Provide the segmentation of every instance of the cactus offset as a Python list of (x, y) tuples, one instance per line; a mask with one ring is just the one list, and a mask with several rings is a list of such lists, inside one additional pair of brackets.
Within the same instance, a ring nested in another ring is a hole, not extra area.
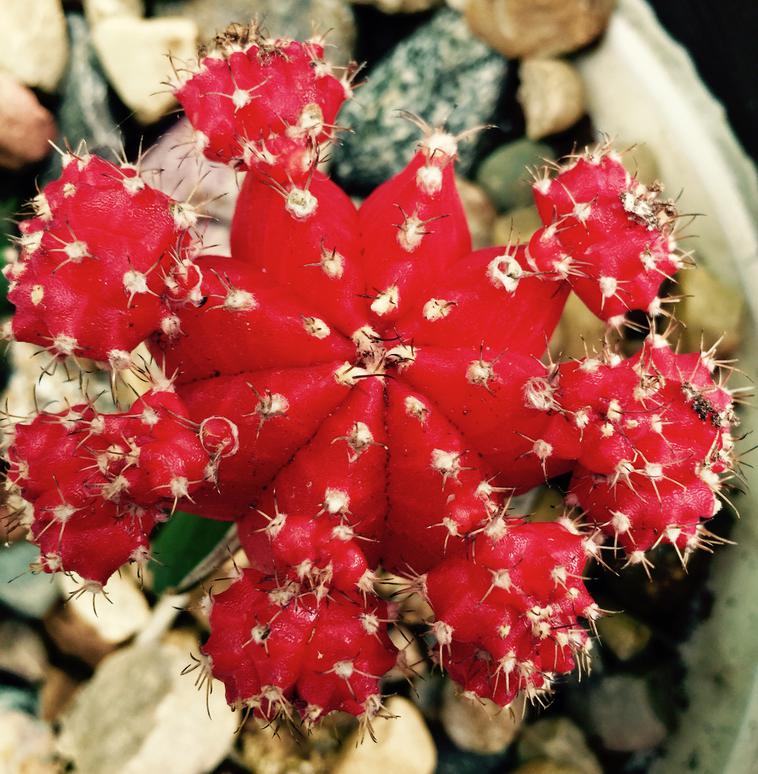
[[(732, 467), (734, 409), (712, 353), (674, 354), (660, 335), (652, 333), (639, 354), (629, 360), (606, 348), (596, 356), (564, 363), (540, 360), (572, 290), (602, 319), (619, 328), (630, 310), (662, 316), (661, 283), (686, 261), (674, 242), (674, 206), (628, 174), (606, 145), (573, 157), (533, 184), (543, 226), (528, 243), (474, 251), (453, 175), (458, 139), (423, 124), (419, 148), (404, 170), (378, 188), (359, 208), (317, 166), (335, 135), (337, 110), (351, 92), (352, 68), (335, 78), (319, 44), (266, 39), (254, 28), (235, 27), (177, 84), (176, 93), (195, 129), (195, 147), (209, 158), (246, 171), (231, 231), (231, 257), (205, 256), (195, 231), (199, 212), (148, 187), (134, 168), (70, 154), (62, 176), (34, 199), (35, 217), (21, 225), (21, 259), (11, 267), (14, 336), (46, 347), (56, 359), (85, 356), (118, 371), (136, 368), (129, 352), (143, 340), (170, 377), (124, 412), (104, 416), (86, 404), (20, 424), (9, 451), (10, 479), (35, 508), (31, 536), (42, 547), (42, 569), (72, 571), (101, 584), (122, 562), (146, 558), (150, 528), (176, 505), (205, 517), (235, 520), (250, 565), (225, 592), (207, 598), (212, 634), (203, 651), (232, 704), (268, 717), (300, 718), (307, 724), (340, 709), (370, 720), (382, 711), (380, 679), (398, 660), (387, 631), (396, 609), (377, 595), (380, 573), (400, 574), (434, 609), (432, 656), (467, 690), (506, 705), (521, 691), (537, 699), (556, 677), (588, 662), (590, 627), (600, 612), (582, 583), (585, 564), (599, 557), (603, 542), (648, 567), (647, 550), (664, 541), (683, 555), (714, 539), (702, 524), (715, 513), (722, 482)], [(509, 496), (570, 472), (566, 514), (556, 523), (533, 522), (508, 514)]]
[(35, 508), (31, 534), (41, 550), (41, 569), (75, 571), (86, 579), (104, 585), (110, 575), (128, 561), (143, 563), (149, 558), (149, 534), (156, 522), (167, 519), (166, 511), (181, 498), (187, 497), (207, 480), (215, 455), (204, 448), (202, 435), (191, 426), (181, 401), (172, 391), (145, 393), (126, 413), (102, 414), (86, 403), (59, 413), (39, 413), (29, 425), (17, 425), (14, 443), (10, 449), (8, 479)]

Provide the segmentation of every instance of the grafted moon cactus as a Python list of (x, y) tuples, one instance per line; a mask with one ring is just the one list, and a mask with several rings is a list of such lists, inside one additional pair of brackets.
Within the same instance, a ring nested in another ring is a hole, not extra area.
[[(11, 266), (14, 336), (46, 348), (53, 358), (89, 357), (118, 373), (137, 368), (130, 351), (143, 340), (165, 372), (129, 410), (104, 416), (87, 403), (19, 425), (8, 453), (9, 479), (35, 507), (30, 537), (41, 546), (44, 571), (73, 571), (100, 584), (125, 561), (145, 561), (150, 529), (177, 507), (214, 519), (235, 520), (249, 564), (228, 590), (207, 600), (212, 632), (203, 652), (234, 706), (313, 723), (334, 709), (370, 720), (382, 711), (381, 678), (398, 660), (388, 633), (397, 606), (379, 597), (376, 580), (387, 571), (403, 578), (435, 611), (429, 623), (430, 654), (466, 690), (506, 706), (520, 691), (536, 699), (559, 676), (589, 661), (588, 625), (601, 613), (582, 582), (587, 562), (599, 557), (603, 542), (647, 567), (649, 548), (671, 542), (684, 558), (711, 537), (702, 524), (717, 511), (722, 481), (732, 469), (732, 403), (712, 351), (679, 355), (656, 333), (628, 360), (608, 348), (580, 360), (558, 363), (541, 358), (572, 290), (600, 317), (620, 329), (628, 312), (640, 309), (654, 319), (663, 314), (661, 283), (685, 263), (675, 243), (675, 206), (628, 173), (607, 145), (570, 157), (533, 184), (543, 227), (528, 242), (473, 251), (454, 177), (457, 138), (427, 126), (405, 170), (381, 186), (358, 207), (320, 168), (342, 102), (351, 95), (351, 68), (337, 77), (318, 44), (266, 38), (252, 27), (230, 29), (175, 88), (194, 129), (195, 147), (209, 158), (246, 172), (232, 225), (230, 257), (204, 256), (196, 232), (200, 212), (149, 187), (135, 167), (68, 153), (62, 177), (34, 198), (34, 217), (21, 225), (20, 260)], [(509, 498), (561, 474), (570, 474), (565, 515), (552, 524), (509, 514)]]

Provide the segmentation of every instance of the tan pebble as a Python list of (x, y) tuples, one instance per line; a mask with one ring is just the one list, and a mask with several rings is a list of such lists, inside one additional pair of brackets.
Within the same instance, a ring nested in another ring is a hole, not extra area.
[(67, 361), (67, 369), (59, 368), (51, 373), (43, 373), (41, 358), (35, 355), (40, 350), (37, 346), (21, 342), (12, 342), (6, 351), (6, 355), (11, 365), (11, 376), (7, 386), (0, 399), (3, 406), (10, 416), (24, 417), (36, 412), (36, 405), (46, 405), (58, 402), (62, 404), (74, 405), (86, 402), (88, 398), (82, 394), (81, 380), (76, 377), (81, 373), (87, 373), (87, 381), (91, 394), (100, 396), (95, 405), (100, 411), (114, 411), (114, 406), (110, 399), (109, 381), (105, 372), (99, 372), (92, 362), (81, 359)]
[[(533, 772), (562, 772), (566, 766), (568, 771), (578, 774), (602, 774), (602, 768), (587, 744), (584, 734), (581, 729), (568, 718), (558, 715), (548, 715), (524, 727), (520, 735), (517, 752), (519, 760), (525, 762), (534, 762)], [(547, 764), (558, 767), (558, 769), (550, 769)]]
[(676, 309), (677, 315), (687, 325), (682, 335), (685, 351), (698, 351), (702, 346), (706, 350), (721, 338), (718, 350), (718, 359), (734, 354), (738, 349), (742, 340), (744, 329), (744, 295), (737, 290), (724, 284), (706, 268), (700, 265), (692, 269), (680, 272), (678, 276), (679, 288), (674, 293), (681, 292), (685, 297)]
[(133, 110), (138, 120), (144, 124), (153, 123), (163, 116), (175, 103), (173, 93), (163, 83), (170, 78), (171, 68), (169, 53), (177, 62), (193, 60), (195, 56), (198, 31), (196, 24), (188, 19), (173, 17), (141, 19), (124, 16), (115, 16), (102, 21), (93, 28), (93, 42), (101, 63), (113, 87), (127, 106)]
[(23, 712), (15, 710), (0, 710), (0, 770), (5, 774), (55, 774), (61, 772), (62, 768), (54, 763), (54, 738), (49, 726)]
[(65, 70), (69, 52), (67, 28), (61, 0), (0, 0), (0, 70), (8, 72), (19, 81), (29, 86), (51, 92), (55, 90)]
[(193, 630), (185, 628), (172, 629), (165, 633), (161, 639), (162, 644), (170, 645), (187, 654), (188, 659), (190, 653), (197, 654), (199, 647), (197, 636)]
[(261, 721), (249, 721), (242, 735), (241, 754), (242, 761), (254, 774), (296, 774), (307, 771), (310, 764), (310, 739), (305, 739), (299, 744), (289, 732), (277, 732), (270, 726), (266, 727)]
[(479, 186), (463, 178), (457, 177), (456, 182), (458, 190), (464, 209), (471, 233), (473, 250), (492, 245), (492, 231), (497, 214), (495, 209), (485, 191)]
[(468, 0), (465, 11), (471, 29), (499, 52), (510, 58), (519, 58), (531, 56), (549, 56), (573, 51), (594, 40), (604, 30), (616, 0)]
[(0, 670), (16, 675), (31, 683), (36, 683), (42, 680), (47, 668), (47, 654), (44, 644), (39, 636), (31, 627), (19, 620), (11, 618), (0, 623)]
[[(563, 359), (576, 358), (582, 358), (595, 351), (600, 352), (603, 348), (603, 343), (607, 330), (606, 324), (594, 315), (575, 294), (571, 293), (568, 297), (564, 311), (550, 341), (549, 348), (553, 356)], [(615, 340), (619, 339), (615, 333), (610, 333)]]
[(201, 687), (207, 678), (202, 673), (182, 674), (182, 669), (191, 663), (186, 651), (169, 644), (127, 646), (110, 655), (99, 664), (92, 678), (84, 684), (61, 717), (61, 728), (58, 743), (61, 754), (74, 763), (77, 771), (93, 774), (140, 774), (144, 772), (170, 772), (178, 774), (192, 774), (214, 770), (227, 754), (233, 742), (239, 719), (227, 706), (222, 685), (215, 681), (207, 697), (195, 684), (199, 674)]
[(93, 26), (104, 19), (121, 16), (140, 17), (144, 15), (144, 4), (142, 0), (83, 0), (83, 6), (86, 18), (89, 24)]
[(530, 139), (537, 140), (564, 130), (576, 123), (585, 112), (584, 89), (583, 82), (577, 69), (568, 62), (557, 59), (526, 59), (519, 65), (520, 85), (517, 96), (525, 115), (526, 123), (526, 134)]
[(390, 680), (413, 679), (417, 676), (422, 678), (428, 674), (429, 668), (421, 649), (418, 641), (411, 630), (401, 624), (397, 624), (389, 628), (389, 638), (398, 651), (397, 664), (385, 677)]
[(523, 698), (519, 697), (508, 707), (502, 708), (490, 701), (463, 691), (454, 683), (448, 680), (444, 690), (441, 713), (441, 722), (448, 735), (459, 748), (481, 754), (490, 754), (502, 752), (510, 745), (518, 732), (523, 719)]
[(385, 774), (395, 771), (405, 774), (431, 774), (436, 770), (437, 754), (433, 739), (419, 710), (407, 699), (395, 695), (386, 701), (386, 709), (391, 718), (376, 717), (372, 722), (376, 743), (358, 729), (344, 742), (342, 755), (333, 769), (333, 774)]
[(94, 595), (88, 591), (79, 594), (85, 583), (77, 576), (59, 575), (59, 582), (65, 595), (69, 597), (67, 608), (84, 624), (94, 629), (102, 640), (107, 643), (117, 644), (125, 641), (141, 630), (150, 618), (150, 610), (144, 595), (128, 573), (121, 574), (115, 573), (110, 577), (102, 592)]
[(527, 242), (535, 232), (542, 227), (542, 222), (535, 207), (530, 206), (513, 209), (498, 217), (494, 223), (492, 234), (492, 242), (498, 245), (519, 242)]
[(79, 688), (81, 683), (65, 672), (54, 667), (48, 668), (40, 694), (40, 714), (43, 719), (50, 722), (56, 719), (64, 711)]

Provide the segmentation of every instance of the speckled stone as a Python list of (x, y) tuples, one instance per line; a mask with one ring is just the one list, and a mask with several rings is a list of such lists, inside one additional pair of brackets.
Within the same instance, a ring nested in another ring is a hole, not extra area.
[[(108, 85), (95, 54), (88, 25), (80, 14), (67, 14), (71, 52), (69, 65), (60, 89), (62, 97), (58, 114), (61, 143), (67, 142), (75, 149), (80, 141), (85, 141), (90, 152), (101, 153), (112, 159), (111, 151), (118, 151), (121, 146), (121, 135), (110, 109)], [(59, 161), (57, 155), (54, 164), (58, 173)]]
[[(473, 36), (461, 15), (449, 9), (442, 9), (434, 17), (401, 43), (371, 71), (368, 81), (347, 104), (339, 116), (339, 123), (350, 126), (354, 132), (342, 135), (340, 146), (334, 149), (334, 173), (341, 183), (351, 191), (365, 192), (401, 170), (413, 153), (419, 134), (418, 127), (396, 114), (398, 110), (410, 111), (432, 125), (445, 125), (448, 131), (455, 134), (488, 122), (493, 114), (507, 68), (506, 61)], [(468, 140), (460, 144), (458, 172), (465, 175), (474, 161), (475, 141)]]

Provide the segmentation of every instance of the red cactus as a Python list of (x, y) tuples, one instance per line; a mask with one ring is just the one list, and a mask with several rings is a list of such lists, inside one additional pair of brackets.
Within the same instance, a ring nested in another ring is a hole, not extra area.
[(324, 49), (322, 43), (264, 39), (254, 27), (233, 27), (217, 37), (212, 55), (201, 56), (198, 67), (177, 85), (176, 94), (194, 128), (196, 146), (211, 160), (248, 168), (261, 167), (285, 177), (308, 175), (313, 163), (313, 149), (332, 136), (337, 113), (342, 104), (351, 93), (349, 69), (340, 80), (332, 74), (332, 67), (323, 59)]
[(48, 349), (54, 357), (80, 356), (107, 362), (114, 368), (128, 367), (129, 353), (159, 325), (161, 317), (161, 295), (165, 290), (165, 283), (185, 255), (190, 241), (188, 231), (198, 218), (193, 206), (177, 202), (147, 185), (132, 165), (116, 165), (90, 154), (63, 155), (64, 173), (32, 200), (35, 217), (21, 223), (20, 259), (5, 269), (11, 284), (9, 298), (18, 308), (13, 320), (13, 334), (20, 340), (32, 342)]
[(584, 586), (582, 574), (587, 558), (596, 554), (597, 546), (568, 520), (558, 523), (523, 523), (518, 520), (499, 517), (490, 522), (472, 541), (472, 560), (446, 558), (430, 572), (426, 581), (427, 594), (437, 617), (433, 628), (438, 644), (437, 659), (466, 690), (488, 698), (503, 706), (511, 703), (520, 690), (532, 697), (550, 688), (551, 675), (566, 673), (587, 660), (591, 644), (586, 631), (577, 621), (581, 617), (592, 623), (599, 615), (598, 609)]
[(253, 708), (264, 717), (272, 719), (281, 715), (292, 718), (294, 707), (308, 724), (333, 710), (341, 710), (371, 718), (381, 709), (380, 677), (395, 664), (395, 653), (386, 633), (386, 608), (383, 602), (374, 599), (370, 604), (346, 597), (324, 599), (306, 592), (297, 581), (276, 581), (253, 570), (246, 570), (228, 590), (211, 601), (210, 618), (213, 633), (203, 649), (213, 664), (214, 673), (226, 683), (228, 700), (234, 704)]
[(17, 425), (14, 442), (8, 453), (9, 464), (8, 478), (34, 507), (35, 516), (30, 533), (41, 549), (41, 566), (46, 571), (75, 571), (88, 580), (101, 584), (125, 562), (145, 562), (149, 556), (149, 535), (156, 522), (167, 519), (165, 511), (180, 498), (188, 496), (206, 481), (216, 456), (203, 447), (202, 436), (192, 427), (183, 404), (172, 391), (151, 392), (136, 401), (127, 413), (102, 414), (86, 403), (59, 413), (41, 413), (28, 425)]
[(644, 552), (663, 540), (688, 553), (702, 544), (707, 535), (700, 522), (720, 509), (721, 474), (730, 469), (733, 441), (729, 430), (735, 419), (729, 392), (714, 382), (712, 353), (675, 354), (661, 337), (650, 336), (639, 354), (627, 360), (570, 364), (562, 377), (557, 399), (565, 409), (580, 417), (586, 440), (572, 479), (570, 496), (603, 531), (625, 550), (631, 563), (645, 562)]
[(596, 151), (577, 156), (564, 165), (555, 179), (541, 178), (534, 186), (535, 201), (545, 226), (535, 234), (530, 242), (530, 249), (538, 266), (546, 270), (564, 273), (574, 290), (594, 313), (606, 320), (620, 317), (630, 310), (643, 310), (656, 317), (660, 312), (660, 300), (657, 295), (662, 279), (673, 275), (683, 264), (685, 257), (679, 253), (673, 235), (676, 212), (673, 201), (659, 199), (660, 187), (649, 188), (628, 173), (615, 155), (604, 151)]
[[(590, 642), (579, 620), (593, 622), (599, 613), (582, 582), (583, 567), (607, 536), (636, 563), (660, 541), (687, 552), (709, 539), (700, 522), (714, 514), (721, 477), (731, 466), (733, 412), (729, 392), (715, 381), (712, 354), (676, 355), (654, 334), (638, 356), (626, 360), (616, 353), (559, 364), (539, 361), (572, 288), (601, 317), (619, 326), (627, 309), (660, 314), (660, 282), (683, 262), (673, 247), (674, 206), (630, 177), (607, 147), (589, 151), (534, 185), (544, 226), (528, 244), (473, 251), (453, 175), (457, 140), (441, 130), (425, 129), (420, 148), (404, 171), (377, 189), (359, 208), (315, 166), (349, 86), (331, 75), (318, 45), (269, 40), (237, 27), (176, 91), (209, 158), (247, 168), (232, 228), (232, 257), (194, 256), (190, 233), (196, 213), (141, 184), (135, 173), (92, 158), (75, 158), (36, 200), (37, 216), (22, 226), (23, 263), (15, 270), (16, 337), (53, 348), (56, 355), (86, 355), (128, 368), (128, 350), (144, 338), (176, 386), (141, 398), (127, 413), (102, 416), (86, 405), (20, 425), (9, 453), (12, 479), (36, 508), (32, 534), (43, 550), (46, 570), (73, 570), (101, 583), (119, 563), (146, 553), (149, 528), (173, 503), (210, 518), (235, 519), (250, 565), (230, 588), (211, 600), (211, 637), (203, 649), (232, 702), (269, 717), (296, 714), (309, 723), (338, 708), (370, 719), (381, 710), (380, 679), (395, 661), (386, 630), (394, 608), (376, 598), (379, 569), (405, 576), (433, 607), (436, 659), (467, 689), (505, 705), (521, 690), (534, 697), (586, 659)], [(566, 516), (558, 523), (532, 523), (507, 515), (507, 496), (571, 471), (569, 499), (595, 528), (582, 530)]]

